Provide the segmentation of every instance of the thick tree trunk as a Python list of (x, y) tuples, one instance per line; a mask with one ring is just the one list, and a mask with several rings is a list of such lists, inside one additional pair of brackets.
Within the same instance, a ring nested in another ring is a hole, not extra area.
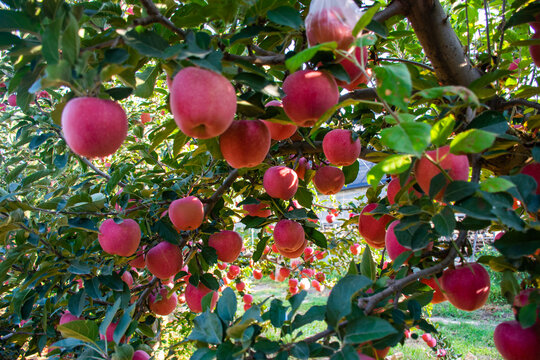
[(450, 23), (447, 18), (448, 17), (438, 0), (396, 0), (401, 3), (404, 15), (408, 18), (422, 46), (434, 69), (438, 78), (443, 85), (458, 85), (467, 86), (482, 75), (478, 69), (473, 68), (465, 54), (462, 46)]

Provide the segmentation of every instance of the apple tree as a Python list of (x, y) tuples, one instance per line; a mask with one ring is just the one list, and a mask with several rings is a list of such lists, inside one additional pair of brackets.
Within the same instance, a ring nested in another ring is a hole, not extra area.
[[(429, 333), (437, 332), (421, 311), (427, 304), (448, 301), (461, 310), (474, 311), (486, 302), (491, 286), (486, 267), (501, 273), (501, 290), (515, 310), (516, 320), (499, 324), (493, 338), (504, 359), (534, 359), (539, 350), (540, 199), (539, 89), (536, 71), (540, 61), (540, 1), (515, 0), (396, 0), (390, 1), (310, 0), (63, 1), (4, 0), (0, 5), (1, 86), (0, 157), (0, 358), (18, 358), (39, 353), (53, 359), (149, 359), (160, 348), (166, 358), (190, 355), (193, 359), (380, 358), (404, 341), (410, 329), (421, 328), (435, 356), (453, 358)], [(333, 231), (323, 229), (316, 215), (326, 208), (320, 196), (333, 196), (358, 176), (360, 159), (376, 163), (369, 172), (367, 196), (331, 209), (342, 221)], [(242, 279), (268, 275), (279, 281), (291, 280), (287, 297), (255, 302)], [(471, 233), (482, 230), (498, 233), (493, 254), (475, 259)], [(309, 285), (332, 287), (326, 303), (299, 311)], [(307, 338), (302, 331), (316, 321), (323, 321), (326, 329)], [(164, 349), (159, 340), (173, 337)], [(339, 273), (339, 279), (328, 279), (331, 272)], [(174, 321), (163, 320), (174, 311)]]

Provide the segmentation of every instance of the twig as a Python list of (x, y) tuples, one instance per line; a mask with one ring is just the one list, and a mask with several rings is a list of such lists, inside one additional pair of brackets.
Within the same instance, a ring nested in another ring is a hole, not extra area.
[(204, 213), (206, 217), (210, 213), (217, 202), (229, 188), (234, 182), (239, 175), (239, 169), (235, 169), (230, 172), (228, 176), (214, 194), (204, 201), (206, 203), (204, 207)]
[(135, 309), (134, 320), (138, 320), (142, 314), (143, 313), (142, 309), (144, 304), (150, 293), (158, 282), (159, 279), (155, 276), (150, 282), (137, 301)]
[(490, 62), (491, 62), (493, 58), (491, 49), (490, 38), (489, 16), (487, 1), (485, 0), (483, 0), (485, 14), (486, 30), (487, 45), (489, 57), (490, 57)]
[(514, 106), (519, 105), (532, 108), (539, 110), (540, 110), (540, 103), (519, 98), (518, 98), (507, 101), (500, 101), (496, 104), (495, 105), (495, 109), (500, 110), (502, 110), (510, 108)]
[(366, 88), (364, 89), (358, 89), (340, 96), (339, 101), (340, 102), (344, 101), (348, 99), (363, 100), (370, 100), (377, 99), (377, 94), (375, 89), (371, 88)]
[(410, 64), (421, 67), (423, 68), (431, 71), (434, 72), (434, 69), (431, 67), (425, 64), (418, 62), (410, 60), (395, 58), (379, 58), (376, 60), (383, 61), (392, 61)]
[(404, 12), (404, 8), (401, 2), (397, 0), (394, 0), (384, 9), (380, 11), (373, 16), (373, 20), (377, 21), (378, 22), (383, 22), (389, 19), (394, 16), (398, 15), (402, 15)]
[(160, 23), (179, 35), (182, 40), (186, 37), (186, 32), (182, 29), (178, 27), (170, 20), (161, 13), (154, 3), (150, 0), (141, 0), (141, 3), (148, 13), (148, 17), (134, 20), (134, 25), (147, 25), (153, 23)]
[(228, 53), (224, 53), (223, 59), (227, 61), (243, 61), (251, 63), (255, 65), (261, 66), (266, 65), (277, 65), (285, 63), (285, 55), (281, 54), (277, 54), (268, 56), (268, 55), (264, 56), (248, 55), (237, 55)]
[[(109, 181), (111, 177), (106, 173), (97, 168), (90, 160), (85, 157), (77, 155), (81, 161), (87, 165), (99, 175)], [(123, 187), (127, 186), (126, 184), (121, 181), (119, 181), (118, 184), (119, 185)]]
[(504, 42), (504, 37), (505, 33), (504, 31), (504, 27), (506, 24), (505, 14), (506, 8), (506, 0), (503, 0), (502, 5), (501, 11), (502, 17), (501, 22), (498, 27), (500, 31), (501, 35), (499, 45), (498, 51), (498, 55), (497, 59), (500, 59), (500, 55), (502, 54), (502, 50)]

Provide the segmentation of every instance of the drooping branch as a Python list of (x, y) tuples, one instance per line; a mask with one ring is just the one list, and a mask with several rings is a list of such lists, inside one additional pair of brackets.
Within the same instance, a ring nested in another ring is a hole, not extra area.
[(511, 100), (505, 101), (501, 98), (496, 98), (496, 102), (492, 105), (493, 108), (497, 110), (504, 110), (510, 108), (514, 106), (521, 106), (533, 108), (539, 110), (540, 110), (540, 103), (520, 98), (516, 98)]

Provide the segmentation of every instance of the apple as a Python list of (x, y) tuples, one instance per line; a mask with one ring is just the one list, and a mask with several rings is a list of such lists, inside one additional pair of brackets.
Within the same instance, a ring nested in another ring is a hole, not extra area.
[(8, 98), (8, 104), (13, 107), (17, 106), (17, 95), (15, 94), (11, 94)]
[(67, 310), (61, 315), (59, 322), (59, 325), (62, 325), (69, 322), (80, 320), (84, 320), (84, 318), (82, 317), (78, 317), (72, 314)]
[(273, 234), (276, 247), (279, 251), (292, 252), (298, 250), (304, 244), (305, 240), (305, 233), (302, 225), (295, 221), (286, 219), (281, 219), (276, 225), (274, 229), (274, 234)]
[(152, 118), (150, 114), (148, 113), (142, 113), (140, 117), (142, 125), (143, 124), (150, 122), (151, 122)]
[(315, 279), (314, 278), (311, 282), (311, 286), (318, 290), (319, 288), (320, 290), (320, 286), (321, 286), (319, 282)]
[(305, 180), (305, 175), (306, 171), (311, 169), (311, 166), (309, 162), (306, 158), (303, 157), (298, 160), (298, 163), (295, 169), (294, 169), (300, 179)]
[(358, 255), (360, 247), (360, 244), (356, 243), (352, 245), (351, 245), (349, 249), (351, 253), (352, 254), (354, 255)]
[(168, 214), (171, 221), (176, 229), (184, 231), (193, 230), (199, 228), (204, 219), (204, 207), (201, 201), (196, 196), (190, 196), (175, 200), (169, 205)]
[(533, 177), (537, 184), (536, 191), (536, 195), (540, 194), (540, 163), (531, 163), (525, 166), (524, 166), (520, 172), (522, 174), (528, 175), (532, 177)]
[(355, 24), (347, 21), (349, 17), (344, 13), (344, 9), (337, 7), (325, 7), (316, 12), (310, 11), (305, 21), (306, 33), (310, 47), (322, 43), (335, 41), (338, 45), (338, 49), (347, 50), (351, 45), (354, 40), (352, 33)]
[(291, 272), (291, 270), (287, 268), (283, 267), (279, 269), (279, 275), (284, 278), (288, 278), (290, 276)]
[(513, 320), (501, 323), (495, 328), (494, 335), (494, 342), (497, 349), (505, 360), (537, 360), (540, 353), (540, 329), (538, 326), (534, 326), (527, 328), (522, 328), (518, 321)]
[(299, 282), (298, 279), (291, 278), (288, 282), (290, 288), (291, 287), (297, 287)]
[(231, 265), (228, 272), (232, 275), (236, 276), (235, 277), (239, 275), (241, 270), (239, 266), (233, 265)]
[(195, 67), (187, 67), (179, 71), (173, 79), (170, 96), (170, 106), (176, 123), (182, 132), (191, 137), (202, 139), (206, 139), (218, 136), (225, 132), (233, 121), (236, 110), (236, 92), (231, 83), (222, 75), (212, 71)]
[[(456, 180), (467, 181), (469, 174), (469, 162), (466, 155), (454, 155), (449, 152), (450, 148), (449, 146), (445, 146), (431, 151), (427, 151), (426, 154), (439, 164), (455, 182)], [(429, 194), (430, 185), (431, 179), (442, 172), (424, 156), (418, 160), (415, 166), (415, 171), (417, 183), (426, 194)], [(437, 200), (441, 200), (445, 191), (446, 187), (445, 185), (442, 190), (433, 197)]]
[(208, 245), (216, 250), (219, 261), (230, 263), (235, 261), (238, 257), (242, 250), (243, 244), (242, 238), (238, 233), (234, 231), (225, 230), (220, 232), (212, 234), (208, 241)]
[(124, 272), (121, 277), (121, 278), (128, 286), (130, 289), (132, 286), (134, 281), (132, 275), (130, 271), (124, 271)]
[(244, 290), (246, 286), (244, 282), (240, 281), (235, 284), (236, 289), (240, 292), (240, 291), (244, 291)]
[(400, 220), (395, 220), (389, 225), (386, 231), (385, 240), (385, 244), (389, 257), (394, 261), (398, 256), (404, 252), (412, 250), (403, 246), (399, 243), (395, 234), (395, 227), (400, 224)]
[(312, 256), (314, 253), (314, 251), (312, 247), (306, 247), (304, 250), (304, 256), (306, 259), (312, 257)]
[[(356, 60), (360, 66), (359, 67), (352, 58), (353, 54), (350, 54), (346, 57), (337, 62), (342, 65), (345, 70), (349, 76), (350, 80), (348, 83), (344, 81), (336, 79), (337, 85), (342, 87), (350, 91), (352, 91), (361, 84), (367, 84), (368, 80), (361, 67), (365, 68), (367, 63), (368, 57), (368, 51), (366, 47), (356, 47), (354, 51), (354, 56)], [(370, 69), (364, 70), (369, 76), (371, 72)]]
[(299, 292), (299, 288), (296, 286), (289, 286), (289, 293), (290, 291), (291, 295), (293, 295), (297, 294)]
[[(387, 189), (387, 197), (390, 204), (395, 204), (397, 201), (396, 196), (401, 189), (401, 186), (399, 177), (394, 177), (389, 183)], [(423, 195), (421, 193), (417, 191), (411, 186), (408, 190), (408, 194), (414, 191), (417, 197), (421, 197)], [(413, 180), (410, 176), (406, 183), (406, 185), (413, 181)]]
[(318, 249), (315, 253), (315, 257), (320, 260), (323, 259), (326, 255), (324, 251), (318, 251)]
[(269, 207), (269, 204), (264, 202), (260, 202), (257, 204), (249, 204), (243, 205), (243, 210), (247, 212), (249, 216), (266, 218), (270, 216), (272, 213)]
[(63, 109), (61, 118), (62, 130), (65, 141), (74, 153), (90, 158), (105, 157), (114, 153), (118, 150), (126, 138), (128, 129), (128, 123), (126, 115), (122, 107), (117, 103), (110, 100), (88, 97), (81, 97), (70, 100)]
[(228, 266), (224, 263), (217, 263), (217, 267), (221, 270), (225, 270), (227, 267)]
[(434, 290), (433, 295), (433, 299), (432, 297), (431, 303), (434, 304), (440, 303), (446, 301), (447, 299), (440, 287), (440, 281), (438, 278), (437, 281), (433, 278), (425, 278), (420, 280), (423, 283), (427, 285), (433, 289)]
[(151, 249), (148, 252), (146, 256), (146, 268), (156, 277), (163, 280), (175, 275), (183, 268), (183, 258), (181, 250), (178, 246), (165, 241), (162, 241)]
[(363, 208), (359, 217), (359, 231), (361, 235), (365, 240), (367, 244), (374, 248), (382, 248), (385, 246), (386, 228), (387, 224), (391, 222), (393, 218), (386, 214), (377, 219), (372, 215), (366, 215), (377, 207), (377, 203), (370, 203)]
[(148, 360), (152, 357), (144, 351), (142, 350), (136, 350), (133, 355), (132, 360)]
[[(529, 47), (529, 51), (532, 58), (536, 66), (540, 66), (540, 45), (532, 45), (530, 46)], [(540, 32), (536, 32), (538, 33), (533, 34), (532, 39), (539, 39), (540, 37)]]
[(484, 267), (477, 263), (470, 263), (453, 268), (446, 269), (440, 279), (440, 285), (449, 302), (457, 308), (468, 311), (473, 311), (478, 309), (483, 306), (489, 297), (490, 287), (490, 278), (488, 273)]
[(213, 309), (217, 303), (218, 297), (218, 292), (208, 289), (205, 285), (201, 283), (196, 287), (189, 283), (188, 283), (185, 290), (185, 294), (186, 302), (191, 311), (195, 313), (202, 313), (202, 300), (204, 296), (211, 292), (213, 293), (210, 308)]
[(136, 252), (141, 240), (141, 231), (137, 222), (131, 219), (124, 219), (121, 223), (117, 224), (113, 219), (106, 219), (101, 225), (99, 229), (98, 241), (104, 251), (110, 254), (122, 256), (131, 256)]
[(307, 238), (302, 245), (297, 250), (291, 251), (280, 250), (279, 252), (283, 257), (291, 259), (295, 259), (301, 256), (302, 256), (303, 252), (305, 249), (307, 245)]
[(244, 307), (244, 311), (246, 311), (250, 309), (252, 305), (253, 304), (244, 304), (243, 309)]
[(328, 110), (337, 104), (339, 100), (339, 91), (336, 83), (333, 77), (323, 72), (311, 70), (300, 70), (288, 76), (283, 83), (283, 89), (285, 96), (283, 99), (283, 108), (288, 117), (301, 127), (312, 127), (322, 115)]
[(268, 195), (274, 198), (278, 198), (284, 200), (288, 200), (294, 196), (298, 188), (298, 177), (295, 171), (287, 167), (281, 166), (274, 166), (267, 169), (263, 177), (263, 186)]
[(330, 166), (323, 166), (317, 170), (313, 179), (313, 183), (318, 192), (324, 195), (333, 195), (338, 193), (342, 189), (345, 184), (345, 176), (342, 170), (336, 167)]
[(251, 304), (253, 301), (253, 296), (250, 294), (245, 294), (243, 297), (243, 302), (246, 304)]
[(327, 224), (328, 223), (333, 223), (334, 217), (333, 215), (329, 214), (326, 217)]
[(520, 59), (516, 58), (517, 59), (514, 59), (512, 63), (508, 66), (508, 70), (513, 71), (517, 70), (519, 67)]
[(253, 277), (258, 280), (260, 280), (263, 276), (262, 271), (257, 269), (255, 270), (253, 270)]
[[(106, 331), (105, 336), (102, 334), (100, 334), (100, 339), (103, 340), (107, 340), (105, 341), (110, 342), (114, 341), (113, 336), (114, 338), (114, 333), (118, 324), (118, 322), (113, 322), (107, 327)], [(126, 341), (126, 337), (124, 336), (123, 336), (120, 341), (121, 343)]]
[[(297, 126), (293, 124), (283, 124), (274, 122), (267, 120), (262, 120), (269, 130), (270, 131), (271, 139), (275, 140), (280, 141), (284, 140), (292, 136), (297, 130)], [(283, 107), (282, 103), (275, 100), (269, 102), (264, 106), (267, 107), (272, 106)]]
[[(515, 296), (512, 306), (513, 311), (516, 316), (518, 315), (520, 309), (530, 303), (530, 299), (529, 298), (531, 294), (536, 293), (536, 296), (540, 296), (540, 289), (536, 288), (530, 288), (522, 290), (521, 290), (519, 294)], [(537, 310), (537, 324), (540, 324), (539, 310)]]
[(315, 278), (321, 283), (325, 281), (325, 274), (321, 272), (317, 272), (319, 273), (316, 273)]
[(168, 315), (173, 312), (177, 305), (178, 301), (177, 295), (173, 291), (169, 296), (169, 289), (166, 287), (161, 287), (159, 290), (160, 300), (155, 300), (158, 296), (154, 293), (151, 293), (148, 298), (149, 307), (151, 311), (155, 314), (159, 315), (164, 316)]
[(221, 152), (223, 156), (229, 165), (234, 168), (252, 168), (262, 163), (269, 151), (271, 142), (270, 132), (265, 123), (259, 120), (238, 120), (233, 122), (225, 132), (220, 136), (219, 140)]

